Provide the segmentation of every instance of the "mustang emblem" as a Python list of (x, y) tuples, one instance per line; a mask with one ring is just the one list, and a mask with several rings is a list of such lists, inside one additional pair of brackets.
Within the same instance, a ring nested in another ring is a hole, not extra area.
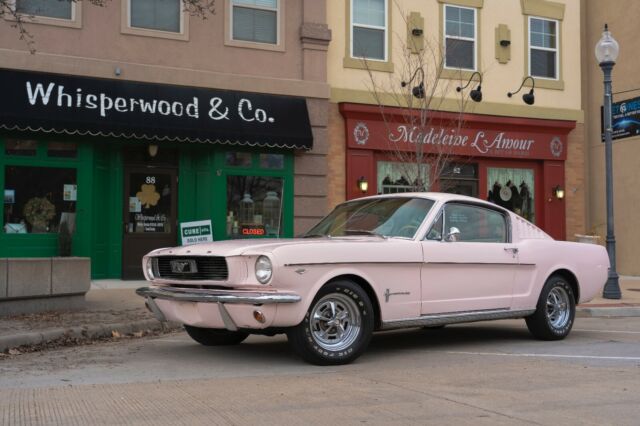
[(171, 271), (174, 273), (185, 273), (183, 274), (192, 273), (198, 273), (197, 266), (195, 260), (170, 260)]

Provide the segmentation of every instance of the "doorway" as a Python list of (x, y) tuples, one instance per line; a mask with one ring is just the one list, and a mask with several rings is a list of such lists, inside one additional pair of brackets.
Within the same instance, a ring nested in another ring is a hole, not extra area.
[(177, 241), (176, 223), (177, 188), (176, 169), (171, 168), (141, 167), (124, 167), (124, 208), (123, 215), (122, 274), (122, 279), (143, 279), (142, 264), (142, 258), (146, 253), (158, 248), (176, 245)]

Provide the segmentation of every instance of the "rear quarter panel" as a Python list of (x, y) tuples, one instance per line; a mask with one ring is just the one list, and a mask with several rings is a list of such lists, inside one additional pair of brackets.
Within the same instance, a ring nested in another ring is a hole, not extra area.
[(578, 303), (583, 303), (592, 299), (601, 292), (607, 278), (609, 262), (606, 250), (601, 246), (589, 244), (559, 241), (548, 239), (525, 239), (518, 244), (520, 265), (516, 279), (512, 309), (533, 309), (536, 305), (541, 291), (546, 281), (551, 275), (560, 270), (567, 270), (576, 278), (579, 289), (579, 298)]

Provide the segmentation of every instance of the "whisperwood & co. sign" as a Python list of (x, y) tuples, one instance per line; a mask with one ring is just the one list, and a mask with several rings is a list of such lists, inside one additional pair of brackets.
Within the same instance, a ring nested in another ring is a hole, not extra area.
[(287, 148), (311, 148), (312, 138), (305, 98), (300, 98), (199, 88), (71, 76), (0, 69), (0, 127), (9, 130), (25, 130), (52, 133), (120, 137), (140, 139), (184, 141)]

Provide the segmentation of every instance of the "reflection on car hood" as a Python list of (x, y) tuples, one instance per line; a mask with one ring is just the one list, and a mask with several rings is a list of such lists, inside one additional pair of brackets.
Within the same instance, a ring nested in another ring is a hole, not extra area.
[(150, 253), (154, 256), (165, 255), (202, 255), (225, 256), (235, 256), (271, 252), (279, 248), (283, 247), (316, 245), (320, 243), (325, 244), (336, 244), (348, 242), (355, 243), (383, 243), (391, 240), (384, 239), (377, 236), (349, 236), (345, 237), (339, 237), (325, 238), (321, 237), (315, 238), (268, 239), (252, 239), (230, 240), (160, 249)]

